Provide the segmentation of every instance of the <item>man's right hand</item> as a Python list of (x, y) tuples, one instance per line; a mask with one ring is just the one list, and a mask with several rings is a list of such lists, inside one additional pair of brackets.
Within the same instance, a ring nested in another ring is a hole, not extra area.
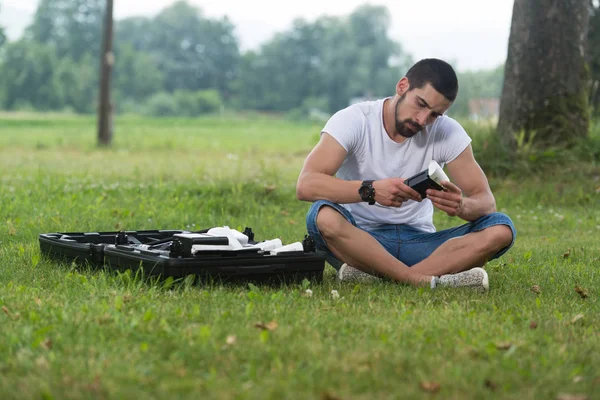
[(404, 183), (405, 178), (389, 178), (387, 179), (377, 180), (373, 182), (373, 186), (375, 189), (375, 198), (376, 202), (384, 206), (399, 207), (405, 202), (409, 200), (420, 202), (422, 199), (418, 192), (415, 191)]

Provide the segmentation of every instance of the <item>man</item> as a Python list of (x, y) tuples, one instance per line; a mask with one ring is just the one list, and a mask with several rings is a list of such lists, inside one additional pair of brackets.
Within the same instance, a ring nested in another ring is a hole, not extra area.
[[(327, 261), (338, 270), (338, 278), (342, 280), (379, 276), (418, 286), (468, 286), (484, 291), (488, 289), (488, 274), (481, 267), (490, 259), (500, 257), (514, 242), (516, 231), (509, 217), (496, 211), (495, 200), (485, 175), (474, 158), (470, 138), (460, 124), (444, 114), (455, 100), (458, 90), (457, 75), (448, 63), (437, 59), (425, 59), (416, 63), (398, 83), (393, 97), (352, 105), (334, 114), (323, 128), (319, 142), (306, 159), (297, 183), (297, 196), (299, 200), (314, 202), (307, 215), (307, 228), (319, 247), (328, 253)], [(429, 189), (425, 199), (404, 183), (405, 179), (425, 170), (432, 159), (447, 168), (451, 181), (442, 181), (443, 191)], [(436, 233), (433, 221), (433, 207), (469, 222), (461, 226)]]

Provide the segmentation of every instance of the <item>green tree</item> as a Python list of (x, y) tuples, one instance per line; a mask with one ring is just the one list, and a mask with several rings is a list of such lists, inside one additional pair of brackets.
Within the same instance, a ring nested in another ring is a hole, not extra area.
[(147, 53), (164, 76), (163, 88), (171, 93), (178, 89), (195, 90), (215, 88), (225, 96), (229, 93), (230, 82), (237, 77), (240, 58), (238, 43), (234, 35), (234, 26), (227, 18), (212, 20), (204, 17), (199, 9), (190, 5), (184, 1), (179, 1), (161, 11), (154, 19), (141, 18), (137, 17), (119, 21), (116, 26), (115, 40), (130, 43), (136, 51)]
[[(3, 46), (7, 39), (4, 30), (4, 28), (0, 26), (0, 49)], [(1, 2), (0, 4), (0, 11), (1, 9)]]
[(53, 87), (57, 89), (56, 96), (61, 99), (64, 108), (68, 108), (79, 113), (89, 113), (94, 112), (95, 108), (98, 83), (98, 75), (96, 69), (97, 59), (90, 54), (86, 54), (77, 62), (67, 57), (59, 60), (53, 73)]
[(90, 53), (98, 56), (101, 43), (104, 0), (40, 0), (33, 22), (27, 29), (26, 33), (27, 37), (41, 44), (51, 45), (55, 47), (59, 58), (67, 56), (78, 62), (84, 55)]
[[(388, 28), (391, 24), (391, 17), (387, 8), (380, 6), (365, 5), (357, 8), (349, 17), (349, 31), (358, 54), (358, 67), (356, 71), (358, 79), (352, 80), (361, 84), (355, 90), (378, 96), (390, 93), (393, 89), (388, 79), (380, 79), (380, 77), (386, 77), (386, 73), (390, 72), (390, 62), (393, 57), (398, 57), (402, 52), (400, 44), (388, 37)], [(391, 81), (395, 84), (399, 78), (402, 71), (397, 71), (395, 67), (392, 71), (395, 75)]]
[(305, 107), (307, 103), (316, 104), (326, 104), (327, 111), (333, 112), (348, 105), (349, 100), (356, 96), (385, 96), (392, 93), (396, 82), (402, 76), (411, 60), (403, 53), (400, 45), (388, 37), (389, 13), (383, 6), (362, 6), (346, 17), (322, 17), (311, 23), (301, 19), (295, 21), (291, 29), (277, 35), (257, 51), (244, 54), (237, 88), (240, 104), (262, 110), (285, 111), (298, 107)]
[(322, 84), (322, 51), (321, 44), (324, 39), (324, 29), (320, 22), (312, 24), (308, 23), (302, 19), (296, 19), (289, 31), (278, 34), (261, 48), (260, 52), (249, 52), (244, 57), (241, 71), (239, 93), (243, 107), (274, 111), (286, 111), (300, 106), (307, 97), (319, 95)]
[(140, 51), (136, 51), (131, 43), (127, 42), (117, 41), (115, 44), (115, 63), (113, 85), (115, 92), (115, 97), (118, 109), (121, 101), (133, 100), (138, 101), (145, 99), (153, 94), (162, 90), (165, 77), (163, 73), (159, 70), (150, 54)]
[(12, 109), (27, 106), (42, 110), (52, 110), (61, 109), (64, 105), (64, 100), (60, 95), (61, 89), (53, 78), (58, 62), (54, 49), (29, 41), (22, 39), (16, 42), (8, 44), (3, 51), (2, 61), (0, 65), (0, 90), (4, 93), (3, 108)]

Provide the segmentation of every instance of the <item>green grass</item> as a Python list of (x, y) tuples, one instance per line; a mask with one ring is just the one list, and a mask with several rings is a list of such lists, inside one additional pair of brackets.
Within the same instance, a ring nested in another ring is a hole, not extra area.
[[(491, 177), (499, 209), (511, 215), (518, 229), (517, 243), (504, 257), (488, 264), (492, 290), (485, 295), (459, 290), (425, 290), (384, 282), (368, 284), (338, 284), (329, 265), (323, 282), (271, 287), (236, 285), (191, 285), (187, 282), (142, 281), (127, 273), (114, 273), (48, 260), (40, 255), (37, 234), (56, 231), (89, 231), (127, 229), (199, 229), (212, 226), (252, 227), (258, 239), (281, 237), (284, 242), (300, 241), (305, 233), (304, 217), (309, 205), (295, 200), (295, 183), (304, 158), (318, 138), (319, 125), (293, 123), (266, 117), (253, 117), (156, 120), (125, 117), (116, 120), (115, 145), (113, 149), (96, 149), (94, 118), (32, 115), (0, 116), (0, 308), (0, 391), (3, 399), (46, 398), (248, 398), (383, 399), (435, 397), (450, 399), (477, 398), (554, 399), (565, 393), (600, 398), (600, 235), (599, 168), (593, 161), (555, 168), (544, 177), (516, 175), (511, 178)], [(437, 212), (434, 219), (439, 229), (461, 223)], [(266, 331), (254, 326), (276, 321), (276, 329)], [(337, 290), (341, 298), (334, 299), (330, 291)]]

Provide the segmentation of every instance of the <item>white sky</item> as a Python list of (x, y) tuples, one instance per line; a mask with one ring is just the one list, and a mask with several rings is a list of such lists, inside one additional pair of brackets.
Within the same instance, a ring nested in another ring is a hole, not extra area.
[[(401, 43), (405, 51), (411, 54), (415, 60), (427, 57), (443, 58), (450, 62), (460, 71), (493, 68), (505, 61), (514, 0), (425, 0), (304, 0), (299, 1), (255, 0), (186, 0), (202, 9), (205, 16), (213, 18), (227, 15), (237, 28), (236, 32), (243, 50), (255, 48), (272, 37), (274, 33), (289, 28), (294, 18), (301, 17), (311, 21), (322, 15), (348, 15), (360, 4), (385, 5), (390, 12), (392, 21), (389, 31), (390, 37)], [(29, 23), (39, 0), (0, 0), (0, 24), (4, 26), (10, 38), (15, 39)], [(115, 14), (116, 19), (137, 15), (152, 16), (175, 0), (114, 0)]]

